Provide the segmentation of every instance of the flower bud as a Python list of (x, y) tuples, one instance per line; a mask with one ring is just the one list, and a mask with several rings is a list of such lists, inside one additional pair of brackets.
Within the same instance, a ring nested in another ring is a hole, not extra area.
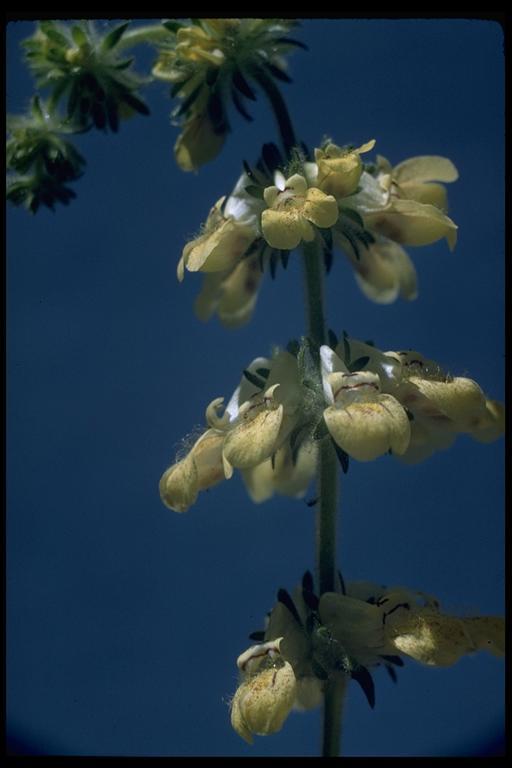
[(292, 708), (294, 704), (296, 692), (296, 680), (291, 664), (283, 660), (279, 652), (280, 638), (274, 641), (253, 647), (239, 657), (238, 664), (250, 675), (237, 689), (231, 705), (231, 723), (236, 732), (249, 743), (252, 743), (252, 734), (265, 735), (279, 731)]

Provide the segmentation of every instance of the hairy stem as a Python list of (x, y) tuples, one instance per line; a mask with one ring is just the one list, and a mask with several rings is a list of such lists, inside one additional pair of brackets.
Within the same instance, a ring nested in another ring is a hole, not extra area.
[[(338, 502), (338, 482), (339, 472), (337, 456), (330, 437), (326, 437), (321, 440), (317, 473), (317, 487), (318, 497), (316, 517), (316, 568), (320, 595), (326, 592), (335, 591), (337, 582), (336, 533), (336, 525)], [(315, 357), (317, 365), (318, 385), (321, 386), (321, 380), (319, 346), (326, 342), (326, 333), (324, 291), (324, 264), (318, 240), (303, 245), (303, 250), (308, 330), (308, 335), (313, 343), (312, 353)], [(337, 756), (339, 752), (342, 706), (346, 684), (346, 679), (330, 681), (324, 698), (322, 756)]]
[(119, 41), (116, 47), (118, 50), (136, 46), (140, 44), (153, 44), (174, 39), (172, 33), (159, 23), (155, 25), (149, 25), (136, 28), (128, 29)]

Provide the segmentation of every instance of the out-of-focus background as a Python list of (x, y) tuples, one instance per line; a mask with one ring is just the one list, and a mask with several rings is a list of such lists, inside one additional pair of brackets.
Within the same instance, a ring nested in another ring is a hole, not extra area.
[[(233, 132), (220, 156), (196, 175), (179, 172), (171, 152), (178, 130), (170, 125), (168, 86), (156, 81), (144, 93), (152, 114), (123, 123), (117, 136), (89, 133), (77, 141), (89, 164), (70, 207), (31, 215), (9, 207), (7, 214), (7, 727), (11, 752), (65, 755), (318, 755), (320, 712), (292, 713), (281, 732), (246, 745), (230, 727), (228, 703), (237, 685), (236, 658), (250, 643), (246, 635), (260, 627), (279, 587), (293, 588), (306, 568), (314, 568), (314, 510), (303, 501), (277, 497), (257, 507), (250, 502), (239, 475), (204, 494), (187, 514), (177, 515), (160, 504), (157, 481), (192, 428), (203, 423), (204, 408), (214, 397), (231, 395), (247, 362), (304, 332), (300, 260), (296, 254), (274, 282), (266, 275), (252, 323), (234, 332), (196, 320), (191, 307), (202, 277), (188, 273), (180, 286), (174, 273), (183, 245), (205, 219), (211, 205), (236, 183), (243, 159), (255, 160), (264, 141), (276, 140), (275, 124), (261, 96), (250, 125), (233, 115)], [(449, 187), (450, 213), (460, 227), (457, 249), (451, 254), (445, 242), (410, 251), (419, 275), (419, 299), (383, 307), (369, 302), (358, 290), (348, 260), (338, 252), (328, 283), (329, 325), (385, 349), (415, 348), (456, 374), (474, 377), (491, 398), (504, 398), (504, 66), (502, 29), (496, 22), (468, 20), (376, 20), (308, 19), (293, 33), (310, 47), (289, 60), (294, 83), (282, 87), (299, 134), (312, 147), (327, 133), (339, 144), (377, 139), (376, 150), (394, 163), (416, 154), (448, 155), (459, 168), (460, 180)], [(353, 461), (343, 481), (339, 541), (340, 563), (346, 580), (365, 579), (417, 588), (437, 595), (445, 611), (469, 615), (504, 612), (504, 440), (485, 446), (464, 436), (449, 450), (411, 468), (388, 456), (364, 465)], [(371, 712), (360, 689), (351, 683), (343, 726), (344, 755), (468, 755), (497, 753), (503, 747), (504, 662), (482, 653), (446, 669), (431, 669), (407, 661), (395, 687), (383, 670), (375, 671), (377, 705)], [(32, 22), (9, 22), (7, 29), (7, 108), (14, 113), (25, 110), (33, 90), (33, 81), (21, 61), (19, 43), (35, 30)], [(141, 50), (141, 70), (153, 60), (149, 50)]]

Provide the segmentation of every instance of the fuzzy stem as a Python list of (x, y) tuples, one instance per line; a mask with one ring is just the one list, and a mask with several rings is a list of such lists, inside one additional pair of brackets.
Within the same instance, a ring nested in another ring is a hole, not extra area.
[[(320, 594), (336, 590), (337, 577), (336, 570), (336, 524), (338, 501), (338, 486), (339, 468), (336, 454), (330, 437), (326, 437), (321, 440), (317, 473), (317, 493), (318, 497), (316, 519), (316, 568)], [(310, 243), (304, 243), (303, 250), (308, 326), (308, 335), (313, 343), (312, 353), (316, 359), (317, 367), (318, 385), (321, 386), (319, 346), (326, 342), (326, 330), (324, 300), (324, 264), (318, 239)], [(343, 679), (330, 682), (325, 694), (323, 717), (323, 737), (322, 756), (339, 756), (342, 705), (347, 681)]]
[(117, 50), (129, 48), (141, 44), (153, 44), (174, 39), (172, 33), (160, 24), (156, 25), (149, 25), (136, 28), (128, 29), (127, 30), (117, 44), (116, 48)]

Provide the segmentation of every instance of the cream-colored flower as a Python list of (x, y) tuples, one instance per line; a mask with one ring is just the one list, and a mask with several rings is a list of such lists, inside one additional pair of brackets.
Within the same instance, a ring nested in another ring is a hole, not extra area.
[(259, 261), (259, 254), (252, 256), (246, 257), (236, 264), (234, 268), (219, 272), (205, 274), (202, 288), (195, 301), (194, 307), (197, 317), (203, 321), (209, 320), (216, 313), (222, 325), (228, 328), (235, 328), (245, 324), (250, 320), (258, 297), (258, 291), (263, 274)]
[(447, 195), (445, 187), (439, 182), (450, 183), (458, 180), (458, 171), (452, 162), (447, 158), (440, 156), (421, 156), (413, 157), (403, 161), (393, 168), (386, 158), (377, 155), (377, 162), (379, 170), (383, 177), (388, 177), (395, 193), (399, 196), (422, 203), (433, 205), (446, 212), (447, 208)]
[(262, 234), (267, 242), (274, 248), (290, 250), (298, 246), (301, 241), (313, 241), (315, 234), (313, 224), (324, 229), (333, 226), (338, 217), (338, 208), (335, 198), (314, 187), (309, 187), (303, 175), (295, 174), (286, 180), (280, 172), (275, 173), (275, 185), (264, 189), (264, 198), (268, 207), (263, 211), (261, 219)]
[(493, 400), (486, 400), (485, 407), (485, 411), (478, 414), (478, 415), (471, 424), (471, 429), (470, 433), (473, 438), (484, 443), (492, 442), (501, 436), (505, 430), (505, 408), (503, 404)]
[[(430, 244), (445, 237), (451, 250), (455, 247), (457, 236), (457, 226), (437, 205), (407, 196), (407, 190), (411, 190), (411, 195), (420, 196), (416, 188), (407, 187), (407, 183), (403, 182), (401, 187), (394, 184), (390, 174), (381, 172), (376, 177), (364, 170), (360, 179), (360, 190), (344, 204), (361, 214), (368, 229), (403, 245), (420, 246)], [(429, 199), (427, 194), (423, 194), (423, 200)], [(436, 196), (430, 196), (433, 201)]]
[[(337, 591), (316, 595), (312, 575), (306, 571), (300, 586), (291, 594), (280, 588), (277, 602), (268, 615), (266, 630), (260, 633), (264, 642), (252, 647), (239, 657), (238, 665), (244, 675), (252, 675), (271, 665), (277, 644), (280, 663), (290, 664), (295, 683), (286, 704), (286, 714), (292, 709), (307, 709), (320, 705), (328, 681), (354, 679), (360, 684), (371, 706), (375, 703), (374, 683), (369, 670), (382, 665), (390, 669), (404, 665), (400, 657), (405, 656), (430, 666), (447, 666), (456, 662), (464, 655), (484, 650), (498, 657), (504, 656), (504, 618), (491, 616), (457, 617), (442, 612), (438, 600), (431, 595), (400, 586), (387, 587), (367, 581), (350, 582), (345, 586), (340, 577)], [(248, 727), (237, 710), (235, 728), (245, 738), (256, 729)], [(262, 728), (261, 733), (272, 732)]]
[(223, 455), (226, 477), (230, 477), (233, 472), (233, 467), (244, 469), (256, 466), (268, 458), (277, 450), (283, 415), (283, 407), (274, 396), (275, 391), (280, 384), (274, 384), (263, 393), (242, 404), (235, 422), (232, 427), (226, 433), (223, 448)]
[(226, 137), (226, 132), (216, 130), (207, 111), (203, 110), (194, 111), (185, 124), (175, 143), (174, 150), (176, 162), (183, 171), (197, 171), (201, 166), (215, 158), (221, 150)]
[(251, 500), (255, 503), (259, 503), (268, 499), (275, 493), (301, 499), (305, 494), (315, 474), (317, 463), (318, 450), (315, 442), (305, 442), (299, 447), (295, 458), (289, 443), (287, 442), (278, 449), (273, 460), (269, 459), (254, 467), (243, 471), (242, 476)]
[(360, 155), (372, 150), (375, 145), (376, 141), (372, 140), (355, 149), (342, 148), (331, 142), (322, 148), (316, 148), (314, 153), (316, 166), (316, 175), (313, 168), (314, 185), (327, 194), (332, 195), (339, 200), (355, 192), (358, 186), (363, 167)]
[[(415, 268), (410, 258), (404, 249), (396, 243), (383, 237), (380, 237), (366, 247), (360, 247), (357, 257), (352, 248), (345, 249), (353, 267), (356, 281), (366, 297), (378, 303), (385, 304), (394, 302), (398, 296), (410, 301), (417, 297), (417, 277)], [(339, 234), (335, 240), (340, 241)]]
[(254, 100), (256, 96), (249, 82), (257, 79), (257, 73), (262, 65), (266, 68), (267, 77), (284, 77), (287, 64), (286, 55), (302, 44), (286, 35), (296, 20), (258, 19), (198, 19), (190, 26), (174, 21), (163, 22), (169, 33), (163, 37), (156, 62), (152, 70), (153, 76), (172, 84), (171, 96), (180, 100), (172, 115), (173, 121), (183, 128), (175, 146), (177, 164), (185, 171), (194, 171), (217, 156), (229, 131), (229, 110), (231, 102), (246, 119), (251, 119), (244, 100)]
[(319, 614), (322, 621), (332, 634), (360, 664), (369, 665), (381, 663), (383, 655), (403, 654), (430, 666), (449, 666), (456, 662), (464, 655), (484, 650), (496, 656), (504, 656), (504, 619), (500, 617), (457, 617), (442, 613), (436, 600), (423, 594), (401, 587), (385, 588), (365, 582), (363, 589), (371, 588), (371, 594), (363, 601), (358, 582), (353, 585), (347, 585), (347, 594), (327, 593), (320, 598)]
[(211, 487), (224, 478), (224, 471), (222, 457), (223, 436), (210, 429), (202, 434), (185, 457), (173, 465), (162, 475), (159, 486), (161, 499), (166, 506), (177, 512), (184, 512), (196, 501), (199, 491)]
[(410, 440), (406, 450), (399, 457), (408, 463), (414, 463), (426, 459), (436, 451), (450, 448), (458, 433), (466, 433), (483, 442), (489, 442), (498, 438), (504, 432), (504, 407), (495, 401), (488, 400), (476, 382), (464, 377), (453, 377), (446, 374), (439, 364), (414, 351), (382, 352), (374, 347), (356, 340), (347, 338), (334, 350), (344, 361), (348, 350), (352, 360), (363, 358), (367, 360), (366, 369), (378, 375), (382, 392), (393, 396), (408, 413), (410, 418)]
[(277, 455), (296, 424), (301, 400), (296, 357), (285, 351), (277, 351), (272, 359), (257, 358), (248, 366), (240, 383), (222, 413), (223, 398), (215, 398), (206, 408), (207, 429), (184, 458), (172, 465), (161, 478), (160, 491), (163, 502), (170, 508), (179, 512), (185, 511), (196, 501), (199, 491), (233, 475), (234, 467), (248, 472), (247, 481), (249, 491), (257, 496), (268, 498), (262, 489), (262, 484), (250, 473), (277, 454), (276, 474), (272, 479), (272, 489), (284, 494), (299, 495), (306, 477), (311, 470), (312, 461), (302, 457), (297, 461), (296, 469), (289, 474), (285, 469), (288, 465), (287, 454)]
[(249, 743), (253, 742), (252, 734), (263, 735), (277, 732), (281, 729), (294, 704), (296, 695), (296, 681), (292, 666), (282, 658), (280, 651), (280, 637), (270, 642), (257, 646), (253, 646), (240, 656), (237, 663), (243, 677), (242, 683), (238, 688), (231, 703), (231, 723), (236, 732)]
[(321, 351), (325, 392), (331, 405), (325, 410), (323, 416), (328, 429), (335, 442), (349, 455), (360, 461), (372, 460), (386, 453), (403, 454), (407, 449), (410, 437), (409, 419), (404, 409), (392, 395), (381, 393), (380, 377), (370, 371), (350, 372), (335, 353), (328, 346), (322, 346)]

